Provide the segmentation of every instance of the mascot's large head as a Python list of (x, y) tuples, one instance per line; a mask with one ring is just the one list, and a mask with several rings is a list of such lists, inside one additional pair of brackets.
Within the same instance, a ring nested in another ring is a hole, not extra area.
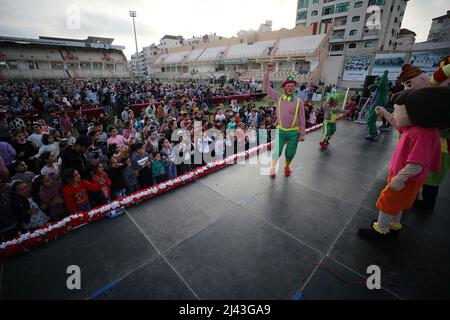
[(284, 90), (286, 95), (293, 95), (295, 90), (296, 84), (297, 86), (297, 81), (291, 76), (290, 76), (280, 85), (282, 86)]
[(439, 64), (439, 68), (433, 75), (430, 79), (430, 83), (433, 87), (437, 86), (444, 87), (449, 87), (450, 85), (450, 55), (448, 55), (441, 60)]
[(419, 68), (413, 65), (409, 64), (403, 65), (401, 74), (399, 76), (400, 81), (401, 81), (405, 88), (405, 90), (423, 88), (430, 87), (430, 77)]
[(394, 117), (398, 127), (406, 127), (410, 125), (414, 125), (423, 127), (444, 129), (450, 127), (450, 108), (448, 108), (448, 102), (450, 99), (450, 87), (428, 87), (418, 89), (401, 91), (392, 97), (392, 101), (395, 105), (394, 110)]

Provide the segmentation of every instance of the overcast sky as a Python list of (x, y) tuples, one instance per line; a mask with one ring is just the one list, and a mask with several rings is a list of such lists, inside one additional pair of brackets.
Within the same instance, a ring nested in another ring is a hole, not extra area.
[[(90, 35), (115, 38), (114, 44), (126, 46), (125, 53), (129, 57), (135, 50), (132, 21), (128, 14), (129, 9), (137, 11), (136, 27), (137, 31), (139, 50), (153, 43), (158, 43), (160, 38), (166, 34), (181, 35), (186, 38), (212, 33), (226, 37), (235, 36), (240, 29), (256, 29), (266, 20), (273, 20), (273, 30), (283, 28), (293, 28), (295, 23), (297, 0), (130, 0), (126, 1), (112, 0), (72, 0), (68, 1), (48, 0), (31, 1), (19, 0), (0, 0), (0, 35), (5, 36), (28, 37), (36, 38), (41, 35), (56, 37), (85, 38)], [(450, 8), (448, 0), (411, 0), (408, 4), (403, 21), (402, 26), (417, 33), (417, 42), (426, 41), (432, 18), (445, 14)], [(76, 12), (80, 12), (78, 20)]]

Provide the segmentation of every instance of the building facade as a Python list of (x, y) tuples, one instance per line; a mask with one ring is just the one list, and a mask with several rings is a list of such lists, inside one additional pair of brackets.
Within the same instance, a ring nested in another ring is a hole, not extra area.
[(352, 55), (356, 52), (392, 51), (397, 50), (399, 36), (403, 17), (408, 0), (298, 0), (296, 24), (301, 24), (307, 26), (313, 25), (317, 23), (334, 23), (334, 30), (330, 45), (330, 54), (335, 55)]
[(239, 79), (247, 81), (256, 80), (262, 80), (263, 72), (269, 62), (275, 63), (275, 71), (271, 78), (275, 81), (282, 81), (288, 76), (292, 76), (300, 82), (320, 81), (322, 66), (327, 58), (330, 38), (332, 29), (324, 34), (316, 34), (312, 27), (297, 26), (292, 29), (281, 29), (276, 31), (262, 32), (240, 37), (222, 38), (218, 40), (196, 44), (190, 43), (180, 47), (169, 49), (167, 53), (162, 52), (154, 59), (150, 59), (148, 65), (149, 76), (153, 78), (176, 79), (199, 79), (204, 80), (214, 78)]
[(434, 18), (432, 21), (432, 23), (428, 36), (427, 41), (433, 41), (437, 42), (450, 41), (450, 10), (448, 10), (446, 15)]
[(165, 50), (177, 47), (182, 46), (184, 40), (182, 36), (165, 35), (164, 37), (160, 39), (160, 42), (159, 47), (161, 50)]
[(124, 46), (112, 45), (113, 38), (91, 37), (84, 39), (75, 39), (44, 37), (38, 39), (9, 37), (0, 37), (0, 80), (18, 80), (26, 79), (30, 80), (45, 79), (90, 79), (94, 78), (101, 79), (107, 78), (111, 79), (130, 78), (131, 76), (124, 53)]
[(399, 51), (411, 51), (416, 39), (416, 33), (410, 30), (406, 29), (401, 29), (399, 35), (399, 37), (397, 41), (397, 48), (395, 48)]

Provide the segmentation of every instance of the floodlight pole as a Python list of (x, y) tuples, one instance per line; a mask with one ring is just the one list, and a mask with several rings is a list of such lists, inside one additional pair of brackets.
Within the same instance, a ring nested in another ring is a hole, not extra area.
[(139, 60), (139, 56), (137, 40), (136, 30), (135, 23), (135, 19), (137, 16), (136, 11), (129, 11), (130, 18), (131, 16), (133, 20), (134, 35), (135, 39), (136, 53), (136, 68), (138, 76), (138, 79), (141, 80), (140, 64)]

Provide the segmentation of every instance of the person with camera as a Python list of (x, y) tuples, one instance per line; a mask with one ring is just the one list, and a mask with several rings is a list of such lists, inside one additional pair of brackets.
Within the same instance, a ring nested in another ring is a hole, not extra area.
[(107, 170), (109, 166), (108, 153), (108, 149), (106, 140), (101, 139), (101, 134), (97, 131), (91, 131), (88, 136), (91, 139), (92, 143), (88, 149), (86, 153), (86, 157), (91, 165), (94, 166), (101, 162), (106, 170)]

